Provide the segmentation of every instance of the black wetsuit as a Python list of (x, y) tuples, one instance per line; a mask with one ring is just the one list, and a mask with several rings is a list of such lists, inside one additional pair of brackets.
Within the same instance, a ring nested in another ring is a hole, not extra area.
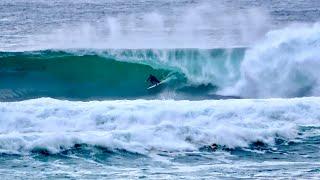
[(147, 80), (148, 81), (152, 84), (157, 84), (161, 82), (155, 77), (156, 76), (151, 75), (150, 75)]

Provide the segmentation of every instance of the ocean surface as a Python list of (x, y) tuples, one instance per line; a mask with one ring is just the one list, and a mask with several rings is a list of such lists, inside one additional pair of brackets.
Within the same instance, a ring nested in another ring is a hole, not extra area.
[[(320, 0), (293, 1), (287, 0), (139, 0), (132, 1), (125, 0), (76, 0), (1, 0), (0, 6), (0, 179), (239, 179), (320, 179)], [(166, 82), (148, 91), (149, 84), (145, 81), (151, 73)]]

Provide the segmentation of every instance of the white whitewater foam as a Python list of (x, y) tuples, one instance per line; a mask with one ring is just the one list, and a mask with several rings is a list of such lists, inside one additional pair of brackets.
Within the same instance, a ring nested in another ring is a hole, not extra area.
[(252, 98), (283, 97), (312, 96), (320, 96), (320, 75), (319, 71), (320, 67), (320, 24), (317, 23), (312, 25), (293, 25), (286, 28), (269, 32), (263, 41), (258, 43), (247, 51), (244, 59), (240, 68), (241, 74), (241, 78), (235, 86), (222, 90), (221, 94), (237, 94), (243, 97), (248, 97)]
[(156, 100), (112, 101), (100, 101), (84, 102), (64, 101), (47, 98), (36, 99), (18, 102), (0, 102), (0, 151), (14, 153), (26, 153), (38, 148), (43, 148), (55, 153), (72, 147), (77, 143), (82, 143), (106, 147), (111, 149), (118, 148), (146, 154), (155, 151), (183, 151), (196, 150), (200, 147), (214, 143), (231, 148), (238, 147), (246, 147), (257, 141), (262, 141), (270, 145), (274, 145), (274, 141), (276, 137), (292, 140), (297, 137), (298, 127), (306, 125), (311, 126), (320, 126), (320, 98), (284, 99), (254, 100), (217, 100), (195, 101)]

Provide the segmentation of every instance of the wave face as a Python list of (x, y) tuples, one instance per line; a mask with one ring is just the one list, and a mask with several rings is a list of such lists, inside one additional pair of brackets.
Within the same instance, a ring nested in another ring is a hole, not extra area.
[(249, 148), (252, 144), (259, 143), (271, 147), (277, 147), (277, 141), (293, 142), (297, 141), (311, 144), (319, 141), (317, 133), (320, 126), (320, 98), (288, 99), (253, 100), (195, 101), (179, 101), (169, 100), (99, 101), (84, 102), (55, 100), (48, 98), (39, 99), (17, 102), (4, 102), (0, 103), (1, 114), (0, 119), (0, 151), (4, 153), (20, 154), (45, 151), (49, 153), (59, 153), (80, 145), (96, 146), (106, 148), (112, 151), (117, 149), (147, 155), (153, 152), (179, 152), (198, 151), (203, 147), (215, 144), (224, 148)]
[[(209, 96), (209, 92), (214, 91), (216, 87), (228, 85), (239, 77), (238, 67), (244, 54), (244, 49), (216, 49), (210, 50), (188, 49), (156, 50), (152, 49), (146, 50), (87, 50), (80, 50), (56, 51), (50, 50), (44, 51), (22, 52), (4, 52), (0, 53), (0, 71), (1, 75), (0, 96), (0, 100), (13, 100), (26, 99), (40, 97), (48, 97), (74, 99), (121, 98), (154, 97), (164, 93), (166, 97), (174, 98), (179, 95), (198, 94), (203, 97)], [(146, 80), (150, 73), (161, 79), (169, 78), (169, 81), (163, 85), (152, 90), (146, 90), (149, 85)]]
[(9, 93), (2, 93), (2, 99), (19, 98), (29, 98), (45, 96), (67, 98), (113, 97), (146, 95), (146, 86), (145, 81), (149, 74), (161, 75), (163, 76), (168, 73), (166, 70), (157, 70), (147, 65), (123, 62), (117, 61), (113, 59), (100, 57), (97, 55), (87, 55), (79, 56), (63, 52), (41, 51), (42, 52), (19, 53), (3, 53), (1, 61), (2, 85), (2, 90)]

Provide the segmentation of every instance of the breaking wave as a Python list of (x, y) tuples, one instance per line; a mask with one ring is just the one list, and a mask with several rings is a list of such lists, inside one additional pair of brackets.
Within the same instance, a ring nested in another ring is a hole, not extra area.
[[(146, 154), (154, 152), (175, 152), (198, 151), (203, 147), (215, 144), (219, 147), (230, 148), (245, 148), (255, 143), (264, 144), (271, 147), (275, 146), (278, 139), (286, 142), (307, 141), (311, 137), (316, 136), (320, 125), (320, 104), (319, 98), (285, 99), (253, 100), (224, 100), (188, 101), (160, 100), (139, 100), (129, 101), (125, 100), (111, 101), (95, 101), (85, 102), (56, 100), (48, 98), (42, 98), (18, 102), (0, 102), (0, 151), (4, 153), (26, 153), (44, 151), (50, 153), (58, 153), (78, 146), (85, 145), (101, 147), (111, 150), (124, 150), (135, 153)], [(309, 127), (309, 131), (303, 131), (305, 127)]]
[(238, 82), (230, 88), (226, 88), (220, 93), (225, 94), (237, 94), (243, 97), (254, 98), (259, 97), (259, 98), (282, 97), (288, 98), (293, 97), (316, 96), (320, 96), (320, 80), (319, 76), (320, 62), (320, 24), (317, 23), (313, 25), (293, 25), (286, 28), (269, 32), (266, 36), (265, 39), (246, 51), (244, 59), (240, 65), (241, 76)]
[[(160, 50), (151, 49), (139, 50), (88, 50), (84, 50), (52, 51), (54, 50), (26, 52), (4, 52), (0, 53), (0, 70), (1, 76), (0, 95), (0, 99), (5, 100), (26, 99), (40, 97), (48, 97), (72, 99), (123, 98), (153, 97), (161, 93), (171, 94), (173, 99), (175, 95), (190, 94), (205, 97), (210, 92), (233, 81), (238, 77), (237, 72), (240, 61), (243, 57), (244, 49), (214, 49), (210, 50), (190, 49), (182, 49)], [(169, 79), (168, 82), (152, 90), (146, 90), (149, 85), (146, 81), (149, 74), (153, 74), (160, 79)]]

